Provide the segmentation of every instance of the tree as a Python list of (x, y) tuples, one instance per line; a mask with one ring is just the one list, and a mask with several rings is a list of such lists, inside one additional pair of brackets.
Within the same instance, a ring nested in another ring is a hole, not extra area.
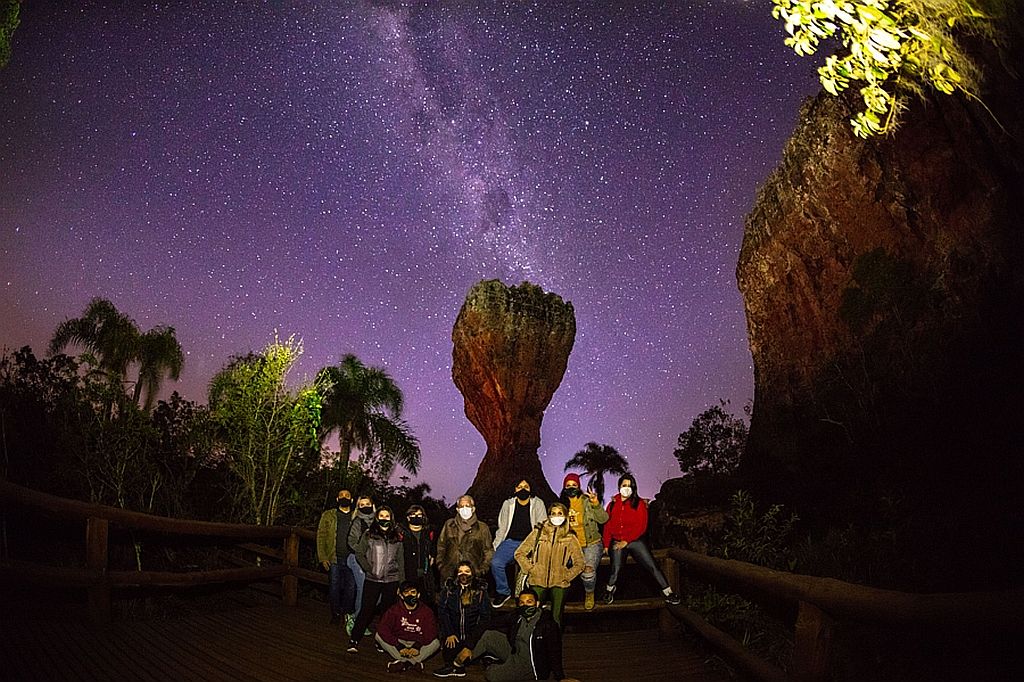
[(354, 354), (346, 354), (337, 365), (320, 369), (316, 382), (322, 391), (323, 415), (319, 436), (321, 444), (334, 433), (338, 432), (341, 469), (346, 469), (354, 450), (362, 450), (360, 461), (365, 469), (374, 471), (380, 477), (386, 479), (398, 463), (414, 475), (418, 472), (421, 454), (418, 442), (401, 416), (404, 401), (402, 391), (384, 369), (365, 366)]
[(684, 474), (697, 474), (704, 473), (714, 476), (732, 474), (738, 466), (746, 444), (748, 429), (745, 422), (729, 413), (724, 408), (730, 403), (721, 400), (719, 405), (712, 406), (696, 417), (689, 428), (679, 436), (674, 454), (677, 459)]
[(599, 499), (603, 501), (605, 489), (604, 476), (608, 474), (626, 475), (629, 471), (629, 466), (626, 460), (613, 446), (588, 442), (583, 450), (576, 452), (565, 465), (564, 470), (572, 468), (582, 469), (586, 475), (590, 476), (587, 486), (595, 491)]
[(961, 44), (961, 35), (982, 35), (998, 43), (995, 26), (1004, 14), (1001, 0), (773, 0), (773, 17), (783, 20), (788, 34), (785, 43), (800, 55), (812, 55), (823, 40), (838, 36), (844, 49), (828, 58), (818, 72), (823, 87), (834, 96), (853, 83), (861, 83), (860, 93), (865, 107), (850, 121), (855, 133), (862, 137), (885, 133), (896, 127), (898, 113), (904, 108), (907, 93), (921, 95), (927, 87), (949, 95), (957, 91), (976, 101), (982, 73)]
[(94, 357), (99, 369), (106, 374), (111, 384), (123, 391), (130, 365), (138, 364), (138, 375), (132, 398), (138, 405), (143, 389), (146, 393), (143, 408), (148, 412), (154, 403), (163, 379), (168, 376), (174, 380), (179, 378), (183, 363), (183, 353), (173, 327), (158, 326), (142, 334), (134, 320), (122, 313), (108, 300), (98, 297), (91, 300), (81, 317), (67, 320), (58, 326), (49, 344), (49, 355), (57, 354), (71, 344), (80, 345)]
[(292, 337), (283, 342), (276, 340), (259, 353), (235, 358), (212, 379), (209, 389), (209, 406), (216, 429), (216, 439), (231, 470), (240, 483), (242, 503), (251, 522), (271, 526), (279, 516), (282, 492), (290, 477), (305, 465), (316, 461), (319, 455), (319, 434), (321, 414), (321, 396), (315, 385), (305, 385), (292, 392), (286, 384), (289, 372), (302, 353), (302, 345)]
[(20, 22), (19, 16), (20, 6), (20, 0), (0, 0), (0, 68), (6, 67), (11, 55), (11, 43), (13, 35)]

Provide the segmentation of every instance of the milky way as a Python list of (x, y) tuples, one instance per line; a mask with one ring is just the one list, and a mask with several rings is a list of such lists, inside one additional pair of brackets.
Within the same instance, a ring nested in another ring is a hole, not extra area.
[(422, 478), (450, 500), (470, 484), (485, 444), (463, 415), (461, 397), (451, 381), (451, 329), (466, 291), (479, 279), (530, 280), (574, 303), (579, 331), (567, 374), (545, 416), (540, 455), (556, 489), (564, 462), (589, 440), (613, 445), (629, 458), (645, 495), (679, 470), (671, 452), (678, 434), (707, 406), (728, 398), (737, 413), (752, 397), (752, 370), (742, 306), (734, 275), (744, 217), (795, 123), (801, 99), (817, 90), (813, 62), (792, 56), (766, 2), (369, 2), (135, 2), (112, 8), (99, 2), (24, 3), (11, 63), (0, 75), (0, 346), (31, 345), (40, 353), (58, 322), (79, 314), (92, 296), (104, 296), (144, 327), (173, 325), (188, 356), (178, 391), (202, 402), (209, 379), (232, 355), (260, 349), (278, 334), (304, 339), (300, 374), (309, 375), (349, 351), (390, 371), (407, 395), (407, 419), (423, 444)]

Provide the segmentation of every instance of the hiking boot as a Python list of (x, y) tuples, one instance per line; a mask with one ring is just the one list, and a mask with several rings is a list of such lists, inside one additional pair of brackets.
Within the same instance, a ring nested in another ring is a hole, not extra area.
[(466, 674), (464, 666), (459, 666), (454, 664), (450, 664), (436, 670), (433, 674), (436, 677), (442, 678), (451, 677), (465, 677)]
[(496, 609), (500, 608), (506, 604), (510, 600), (510, 595), (506, 595), (498, 594), (492, 601), (492, 607)]
[(665, 603), (671, 605), (681, 605), (681, 599), (679, 595), (673, 592), (664, 597)]
[(407, 661), (397, 660), (392, 660), (386, 665), (387, 672), (402, 673), (406, 671), (411, 667), (411, 663)]
[(584, 607), (587, 611), (595, 609), (595, 602), (596, 600), (594, 592), (586, 592), (585, 594)]
[(603, 600), (606, 605), (611, 605), (614, 601), (615, 597), (615, 593), (614, 589), (607, 589), (604, 595)]

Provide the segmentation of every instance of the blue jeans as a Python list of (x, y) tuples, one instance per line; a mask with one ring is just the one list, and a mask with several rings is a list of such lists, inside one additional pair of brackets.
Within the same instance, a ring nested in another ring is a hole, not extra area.
[(497, 595), (506, 596), (511, 595), (511, 589), (508, 583), (508, 579), (506, 569), (509, 563), (515, 562), (514, 555), (522, 541), (517, 540), (505, 539), (499, 545), (492, 556), (491, 565), (491, 572), (494, 577)]
[(611, 574), (608, 580), (608, 587), (615, 587), (619, 572), (624, 561), (624, 555), (626, 551), (630, 552), (636, 561), (648, 571), (655, 579), (662, 590), (670, 586), (655, 562), (649, 549), (643, 540), (637, 540), (629, 543), (623, 550), (608, 549), (611, 560)]
[(353, 576), (355, 588), (354, 595), (354, 608), (357, 609), (362, 605), (362, 596), (365, 577), (365, 573), (355, 557), (354, 553), (350, 553), (348, 557), (347, 564)]
[(583, 548), (583, 553), (585, 561), (585, 566), (581, 576), (585, 591), (589, 593), (595, 591), (597, 580), (597, 567), (599, 566), (603, 552), (603, 542), (599, 540)]
[(351, 570), (347, 564), (347, 562), (343, 564), (336, 561), (330, 564), (329, 573), (329, 599), (331, 607), (332, 615), (338, 616), (342, 614), (349, 614), (355, 612), (355, 594), (356, 588), (355, 579)]

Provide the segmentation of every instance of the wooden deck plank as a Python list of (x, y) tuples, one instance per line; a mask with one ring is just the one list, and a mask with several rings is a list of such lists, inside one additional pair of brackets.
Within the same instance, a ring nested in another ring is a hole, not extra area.
[[(322, 604), (300, 600), (299, 607), (253, 606), (162, 621), (122, 622), (99, 628), (86, 623), (63, 623), (41, 619), (28, 623), (8, 625), (18, 628), (0, 650), (0, 666), (4, 679), (93, 680), (189, 679), (219, 682), (227, 680), (325, 682), (345, 678), (362, 682), (385, 682), (396, 677), (386, 672), (386, 658), (374, 650), (372, 638), (364, 638), (358, 654), (346, 654), (343, 630), (327, 623)], [(725, 682), (726, 676), (706, 669), (705, 655), (681, 636), (660, 637), (656, 629), (629, 632), (571, 633), (565, 637), (565, 665), (567, 673), (586, 682), (660, 680)], [(429, 674), (443, 663), (438, 656), (427, 663), (425, 674), (405, 674), (409, 679), (433, 679)], [(470, 666), (466, 680), (484, 680), (482, 666)]]

